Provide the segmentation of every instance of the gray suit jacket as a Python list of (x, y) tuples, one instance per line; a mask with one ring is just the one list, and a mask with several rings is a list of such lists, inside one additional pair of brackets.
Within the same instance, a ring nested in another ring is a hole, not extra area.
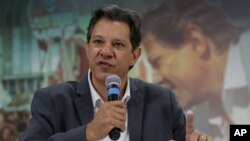
[[(21, 140), (26, 141), (85, 141), (86, 137), (85, 133), (86, 125), (93, 119), (94, 113), (90, 90), (89, 88), (87, 76), (85, 76), (82, 80), (75, 82), (68, 82), (52, 86), (38, 90), (34, 95), (31, 107), (32, 117), (24, 135)], [(130, 78), (131, 98), (127, 104), (128, 112), (128, 129), (130, 137), (130, 141), (167, 141), (171, 139), (174, 139), (178, 141), (185, 141), (185, 116), (182, 110), (177, 103), (173, 93), (169, 89), (152, 84), (147, 83), (140, 80)]]

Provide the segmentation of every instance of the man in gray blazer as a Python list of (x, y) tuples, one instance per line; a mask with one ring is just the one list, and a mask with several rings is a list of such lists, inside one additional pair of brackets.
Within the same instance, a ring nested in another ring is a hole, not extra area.
[[(100, 8), (94, 11), (88, 28), (86, 53), (89, 63), (90, 68), (87, 75), (80, 81), (68, 82), (41, 89), (36, 92), (33, 99), (31, 107), (32, 117), (22, 140), (27, 141), (46, 141), (78, 141), (111, 140), (108, 135), (113, 128), (121, 129), (119, 141), (154, 141), (164, 141), (171, 140), (184, 141), (186, 137), (188, 141), (189, 139), (200, 140), (206, 139), (205, 135), (201, 136), (193, 131), (192, 123), (187, 125), (187, 137), (186, 134), (186, 122), (184, 113), (177, 103), (173, 93), (168, 88), (147, 83), (140, 80), (134, 79), (128, 77), (128, 72), (136, 62), (140, 55), (141, 51), (139, 47), (141, 39), (140, 28), (140, 18), (136, 13), (130, 10), (124, 9), (113, 5)], [(111, 74), (115, 74), (119, 76), (121, 80), (120, 91), (120, 100), (116, 101), (108, 101), (105, 83), (106, 78)]]

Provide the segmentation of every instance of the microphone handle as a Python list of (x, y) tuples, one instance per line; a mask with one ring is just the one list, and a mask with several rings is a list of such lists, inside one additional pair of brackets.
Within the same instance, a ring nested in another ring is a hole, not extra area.
[[(120, 136), (121, 129), (117, 128), (113, 128), (109, 133), (109, 137), (113, 140), (117, 140), (121, 137)], [(119, 96), (116, 94), (110, 94), (108, 97), (108, 101), (114, 101), (119, 100)]]
[(111, 139), (114, 141), (119, 139), (120, 137), (120, 135), (121, 129), (117, 128), (113, 128), (109, 133), (110, 140)]

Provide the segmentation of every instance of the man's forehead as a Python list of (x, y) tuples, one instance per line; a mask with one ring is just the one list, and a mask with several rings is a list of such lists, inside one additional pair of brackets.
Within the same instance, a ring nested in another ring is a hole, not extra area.
[(115, 40), (119, 41), (119, 40), (123, 41), (131, 39), (130, 38), (130, 30), (127, 24), (122, 22), (112, 21), (107, 20), (105, 19), (101, 19), (101, 21), (97, 21), (99, 22), (94, 26), (92, 33), (92, 38), (103, 38), (101, 39), (109, 38), (113, 38)]

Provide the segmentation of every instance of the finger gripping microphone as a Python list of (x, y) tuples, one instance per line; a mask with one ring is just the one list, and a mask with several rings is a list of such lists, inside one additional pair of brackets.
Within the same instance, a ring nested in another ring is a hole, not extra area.
[[(114, 74), (110, 74), (112, 75), (109, 75), (106, 79), (105, 83), (108, 96), (108, 101), (114, 101), (119, 100), (120, 92), (120, 88), (121, 80), (119, 76)], [(121, 129), (117, 128), (113, 128), (109, 133), (109, 137), (113, 140), (117, 140), (121, 137), (120, 136)]]

